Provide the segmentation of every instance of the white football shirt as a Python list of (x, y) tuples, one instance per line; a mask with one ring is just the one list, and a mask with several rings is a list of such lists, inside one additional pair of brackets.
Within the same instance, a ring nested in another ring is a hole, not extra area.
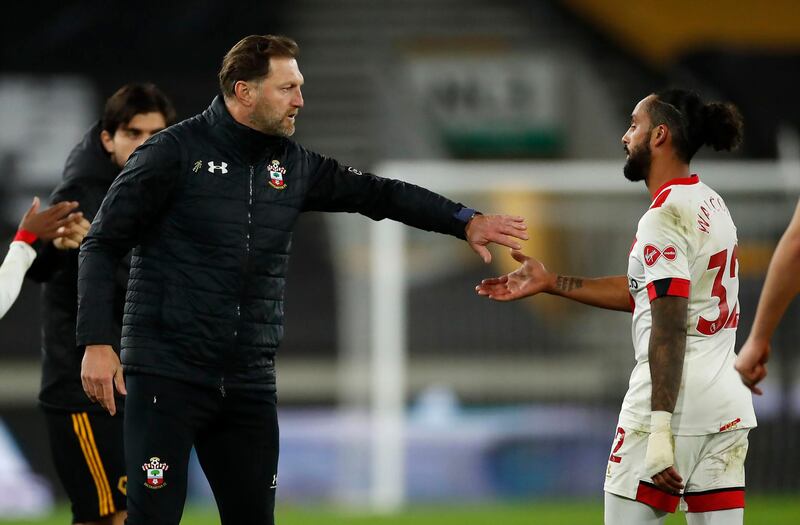
[(639, 221), (637, 233), (629, 256), (628, 275), (633, 312), (632, 333), (636, 362), (620, 414), (620, 425), (649, 431), (651, 407), (651, 379), (648, 356), (652, 320), (650, 302), (664, 296), (688, 297), (687, 335), (685, 356), (680, 390), (672, 420), (673, 433), (677, 435), (701, 435), (757, 426), (750, 391), (743, 385), (734, 367), (735, 335), (739, 317), (738, 290), (737, 231), (725, 203), (716, 192), (693, 176), (669, 181), (657, 191), (651, 206)]

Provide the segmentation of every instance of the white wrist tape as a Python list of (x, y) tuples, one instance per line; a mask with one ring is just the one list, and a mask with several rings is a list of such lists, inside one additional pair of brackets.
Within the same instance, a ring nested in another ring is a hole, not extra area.
[(672, 413), (664, 411), (652, 411), (651, 414), (651, 433), (659, 432), (665, 430), (671, 432), (671, 425)]
[(653, 411), (651, 414), (651, 431), (648, 442), (645, 460), (645, 475), (651, 477), (674, 465), (674, 442), (671, 430), (671, 423), (672, 413), (664, 411)]

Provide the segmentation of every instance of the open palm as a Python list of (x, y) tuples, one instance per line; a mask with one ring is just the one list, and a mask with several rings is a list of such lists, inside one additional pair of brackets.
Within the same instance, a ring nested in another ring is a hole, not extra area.
[(535, 295), (547, 290), (552, 280), (552, 275), (541, 262), (518, 251), (512, 251), (511, 255), (517, 261), (521, 263), (520, 267), (508, 274), (498, 277), (481, 280), (480, 284), (476, 286), (476, 292), (481, 295), (497, 301), (510, 301)]

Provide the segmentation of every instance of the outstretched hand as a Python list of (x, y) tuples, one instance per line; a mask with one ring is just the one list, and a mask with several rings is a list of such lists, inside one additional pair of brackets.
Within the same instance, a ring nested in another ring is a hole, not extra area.
[(19, 225), (19, 229), (28, 231), (32, 233), (42, 240), (51, 240), (60, 237), (64, 234), (63, 228), (68, 226), (74, 222), (80, 220), (83, 216), (81, 212), (69, 213), (78, 207), (78, 202), (72, 201), (66, 201), (56, 204), (40, 212), (40, 201), (38, 197), (35, 197), (30, 207), (23, 217)]
[(514, 239), (528, 240), (527, 227), (524, 217), (504, 215), (486, 215), (478, 214), (473, 217), (466, 226), (466, 239), (470, 246), (487, 264), (491, 262), (492, 256), (486, 246), (491, 243), (496, 243), (517, 250), (522, 247)]
[(551, 288), (554, 277), (541, 262), (516, 250), (512, 250), (511, 254), (514, 259), (521, 263), (520, 267), (511, 273), (498, 277), (485, 279), (475, 288), (478, 295), (486, 296), (497, 301), (511, 301), (545, 292)]
[(755, 394), (760, 395), (764, 392), (756, 385), (765, 378), (767, 374), (767, 368), (766, 364), (769, 358), (770, 352), (770, 347), (769, 342), (761, 342), (748, 338), (739, 353), (735, 361), (734, 366), (739, 373), (743, 384), (749, 388)]

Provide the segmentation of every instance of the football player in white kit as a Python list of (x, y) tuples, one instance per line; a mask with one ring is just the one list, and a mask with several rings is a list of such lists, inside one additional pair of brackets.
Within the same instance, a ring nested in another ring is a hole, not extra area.
[(742, 383), (734, 368), (735, 333), (739, 320), (737, 243), (736, 228), (723, 199), (690, 170), (689, 162), (701, 146), (708, 145), (717, 150), (731, 150), (741, 142), (742, 124), (738, 110), (731, 104), (703, 102), (695, 92), (669, 90), (649, 95), (635, 106), (630, 127), (621, 139), (628, 157), (623, 172), (628, 180), (645, 182), (653, 200), (640, 220), (628, 261), (628, 274), (594, 279), (564, 276), (547, 270), (540, 262), (517, 251), (511, 254), (522, 265), (510, 274), (480, 282), (475, 291), (494, 300), (508, 301), (544, 292), (562, 296), (597, 307), (631, 312), (636, 363), (620, 413), (606, 473), (605, 490), (605, 525), (659, 525), (681, 502), (689, 525), (734, 525), (743, 523), (744, 493), (744, 463), (749, 429), (757, 426), (750, 392)]

